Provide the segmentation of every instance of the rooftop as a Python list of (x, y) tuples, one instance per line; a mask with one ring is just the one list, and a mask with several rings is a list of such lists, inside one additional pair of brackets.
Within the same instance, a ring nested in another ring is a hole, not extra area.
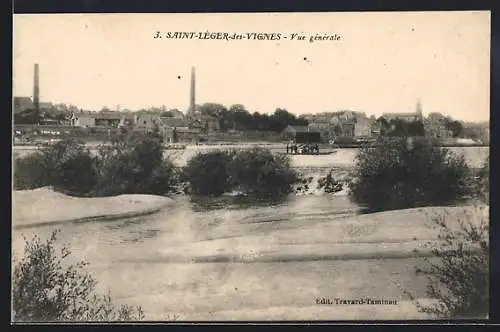
[(167, 126), (174, 127), (187, 127), (188, 123), (189, 122), (183, 119), (184, 118), (170, 117), (161, 117), (160, 119), (161, 123)]

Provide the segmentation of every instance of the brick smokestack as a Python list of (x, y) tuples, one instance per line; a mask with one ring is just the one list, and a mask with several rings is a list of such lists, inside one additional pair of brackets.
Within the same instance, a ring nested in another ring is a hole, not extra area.
[(192, 67), (191, 72), (190, 91), (190, 103), (188, 113), (193, 114), (194, 114), (195, 110), (195, 98), (196, 90), (195, 92), (196, 87), (195, 82), (195, 69), (196, 68)]
[(39, 113), (39, 66), (38, 64), (34, 64), (34, 73), (33, 100), (34, 105), (36, 114), (38, 115)]

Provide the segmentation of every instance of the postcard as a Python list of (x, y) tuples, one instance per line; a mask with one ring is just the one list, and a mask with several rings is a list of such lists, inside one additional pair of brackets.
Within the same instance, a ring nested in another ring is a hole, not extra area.
[(335, 321), (487, 318), (489, 314), (489, 217), (490, 11), (432, 11), (401, 12), (120, 14), (15, 14), (13, 18), (12, 231), (12, 322), (148, 322)]

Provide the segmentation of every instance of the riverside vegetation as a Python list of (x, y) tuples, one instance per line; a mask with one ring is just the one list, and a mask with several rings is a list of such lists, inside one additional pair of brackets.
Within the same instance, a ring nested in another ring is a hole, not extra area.
[[(50, 185), (56, 190), (79, 196), (102, 196), (122, 194), (167, 194), (173, 192), (179, 182), (187, 182), (186, 192), (190, 194), (215, 197), (232, 190), (260, 199), (271, 199), (289, 194), (294, 184), (300, 181), (298, 174), (291, 168), (289, 157), (276, 155), (267, 150), (258, 148), (244, 151), (218, 151), (195, 155), (183, 169), (177, 169), (169, 159), (163, 157), (162, 139), (156, 132), (149, 136), (139, 137), (127, 134), (113, 141), (110, 147), (101, 147), (96, 157), (92, 156), (82, 143), (74, 140), (65, 140), (46, 150), (14, 161), (14, 189), (28, 189)], [(372, 148), (366, 147), (359, 152), (350, 185), (350, 198), (370, 212), (394, 209), (454, 204), (465, 199), (476, 198), (487, 204), (489, 197), (489, 164), (486, 159), (483, 169), (477, 170), (469, 168), (462, 157), (424, 141), (413, 142), (407, 138), (396, 138)], [(89, 275), (76, 273), (84, 268), (84, 264), (64, 270), (54, 255), (55, 235), (44, 245), (37, 238), (26, 244), (25, 257), (15, 266), (13, 291), (15, 320), (49, 320), (138, 319), (142, 317), (141, 310), (133, 311), (131, 307), (113, 308), (109, 297), (100, 297), (92, 293), (95, 283)], [(435, 218), (436, 224), (443, 229), (442, 242), (433, 248), (434, 257), (440, 262), (418, 271), (429, 276), (429, 296), (438, 299), (438, 305), (429, 307), (417, 303), (420, 310), (447, 317), (464, 316), (488, 310), (488, 252), (487, 219), (482, 220), (481, 226), (462, 227), (462, 232), (452, 231), (445, 221), (446, 215)], [(319, 185), (333, 192), (340, 190), (338, 182), (329, 174)], [(472, 252), (465, 249), (471, 244), (481, 250)], [(32, 275), (48, 276), (39, 280)], [(80, 302), (78, 309), (73, 305)]]
[(199, 154), (192, 158), (184, 168), (175, 167), (171, 160), (163, 155), (163, 138), (157, 133), (143, 136), (125, 134), (113, 140), (109, 146), (100, 145), (97, 155), (93, 157), (82, 141), (70, 139), (61, 141), (45, 150), (14, 161), (14, 189), (19, 190), (32, 189), (44, 186), (52, 186), (55, 190), (75, 196), (88, 197), (95, 197), (125, 194), (146, 194), (163, 195), (176, 192), (180, 184), (187, 183), (184, 192), (194, 195), (219, 196), (229, 191), (237, 190), (246, 195), (258, 198), (274, 198), (286, 196), (292, 191), (292, 186), (298, 179), (296, 172), (291, 168), (288, 156), (278, 156), (265, 149), (257, 148), (246, 151), (217, 151)]
[[(413, 141), (409, 138), (398, 138), (384, 141), (377, 149), (367, 147), (360, 150), (353, 173), (354, 180), (350, 185), (350, 197), (369, 212), (427, 206), (440, 206), (454, 204), (465, 199), (473, 199), (484, 205), (489, 204), (489, 160), (485, 160), (482, 169), (474, 170), (468, 167), (463, 156), (456, 155), (427, 141)], [(416, 300), (411, 293), (404, 291), (415, 303), (419, 310), (442, 318), (468, 318), (488, 315), (489, 295), (489, 220), (480, 210), (474, 217), (464, 213), (463, 220), (458, 220), (460, 230), (453, 229), (447, 214), (438, 215), (431, 218), (434, 225), (440, 232), (438, 243), (431, 245), (434, 261), (424, 258), (424, 267), (417, 267), (416, 272), (428, 276), (428, 296), (433, 299), (437, 299), (437, 303), (430, 305), (423, 304)], [(479, 218), (474, 224), (473, 218)]]
[(110, 294), (100, 294), (96, 292), (97, 281), (85, 270), (87, 262), (79, 262), (75, 264), (64, 264), (71, 252), (67, 247), (63, 246), (60, 250), (56, 250), (57, 231), (54, 231), (50, 238), (43, 242), (36, 236), (25, 244), (24, 255), (18, 260), (14, 258), (12, 297), (13, 321), (20, 322), (48, 322), (71, 321), (134, 321), (144, 319), (144, 314), (141, 307), (134, 307), (127, 305), (118, 306), (113, 302)]

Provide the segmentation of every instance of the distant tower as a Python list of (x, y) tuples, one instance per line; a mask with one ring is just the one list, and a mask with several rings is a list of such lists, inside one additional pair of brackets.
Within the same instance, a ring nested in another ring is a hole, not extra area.
[(195, 113), (195, 102), (196, 102), (195, 98), (196, 90), (195, 92), (196, 87), (195, 80), (195, 69), (193, 66), (191, 70), (190, 90), (190, 103), (188, 111), (188, 115), (189, 113), (191, 115)]
[(39, 66), (38, 64), (34, 64), (34, 73), (33, 100), (35, 111), (36, 116), (38, 117), (39, 113)]
[(416, 105), (416, 112), (417, 116), (421, 122), (423, 119), (422, 108), (420, 99), (418, 99)]

